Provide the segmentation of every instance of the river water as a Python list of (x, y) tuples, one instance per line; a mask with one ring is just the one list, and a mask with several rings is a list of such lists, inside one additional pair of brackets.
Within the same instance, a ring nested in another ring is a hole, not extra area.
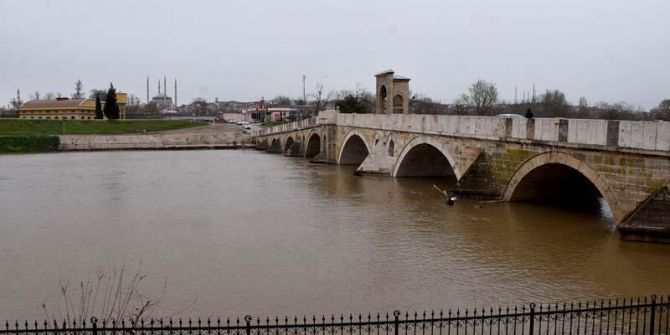
[(80, 281), (95, 281), (96, 275), (125, 267), (128, 274), (138, 270), (147, 275), (142, 286), (144, 294), (162, 297), (158, 315), (181, 313), (189, 316), (280, 315), (417, 310), (638, 295), (670, 292), (670, 245), (621, 242), (606, 216), (597, 211), (584, 212), (525, 204), (485, 203), (464, 200), (449, 208), (431, 185), (444, 182), (438, 179), (399, 179), (352, 175), (353, 167), (310, 164), (304, 160), (248, 150), (244, 151), (146, 151), (0, 155), (0, 319), (43, 318), (43, 302), (52, 316), (59, 303), (59, 283), (69, 283), (72, 293)]

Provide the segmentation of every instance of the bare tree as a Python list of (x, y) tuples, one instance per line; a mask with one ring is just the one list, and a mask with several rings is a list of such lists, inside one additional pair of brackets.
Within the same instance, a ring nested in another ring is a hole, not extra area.
[(653, 118), (668, 121), (670, 120), (670, 99), (665, 99), (660, 102), (657, 107), (656, 107), (651, 110), (651, 114)]
[(440, 103), (433, 100), (429, 97), (424, 95), (416, 94), (410, 98), (409, 105), (410, 113), (417, 114), (430, 114), (434, 115), (441, 114), (446, 114), (447, 111), (446, 106)]
[(10, 102), (10, 104), (14, 110), (18, 111), (23, 103), (23, 102), (20, 95), (20, 91), (21, 90), (17, 89), (17, 94), (15, 98), (13, 98)]
[(97, 95), (101, 100), (105, 100), (106, 99), (107, 91), (106, 89), (91, 89), (89, 92), (89, 99), (95, 99)]
[(169, 312), (162, 316), (172, 316), (184, 312), (192, 307), (198, 299), (196, 298), (185, 308), (175, 310), (161, 305), (168, 281), (164, 280), (160, 294), (156, 295), (150, 295), (143, 291), (142, 284), (148, 275), (141, 271), (139, 264), (136, 272), (129, 277), (126, 272), (125, 266), (107, 273), (103, 271), (97, 273), (95, 280), (80, 281), (76, 287), (71, 287), (68, 281), (59, 280), (59, 300), (54, 307), (43, 302), (42, 308), (47, 320), (63, 319), (81, 324), (93, 317), (97, 318), (100, 323), (109, 323), (113, 320), (126, 320), (134, 324), (143, 317), (152, 318), (161, 306)]
[(271, 104), (277, 106), (290, 106), (292, 105), (292, 101), (290, 97), (282, 95), (278, 95), (278, 96), (271, 100)]
[(84, 98), (84, 95), (82, 91), (83, 90), (83, 86), (81, 80), (77, 80), (77, 81), (75, 84), (75, 92), (72, 97), (74, 98), (72, 99), (80, 99)]
[(588, 116), (588, 111), (589, 107), (588, 102), (586, 98), (582, 96), (582, 97), (579, 98), (577, 109), (577, 116), (583, 118), (589, 117)]
[(319, 83), (316, 83), (316, 89), (315, 93), (311, 94), (315, 101), (315, 110), (317, 113), (320, 111), (325, 109), (329, 102), (332, 97), (332, 92), (325, 93), (324, 89), (323, 84)]
[(466, 94), (463, 93), (454, 101), (453, 108), (456, 115), (465, 115), (469, 114), (471, 108), (471, 103), (470, 96)]
[(41, 96), (39, 91), (35, 91), (32, 95), (31, 93), (30, 99), (33, 100), (40, 100), (40, 98)]
[(497, 89), (495, 83), (479, 79), (468, 88), (469, 94), (467, 95), (461, 95), (457, 100), (459, 104), (463, 104), (470, 107), (476, 115), (488, 115), (493, 111), (493, 107), (496, 103), (498, 99)]
[(55, 100), (56, 95), (52, 92), (47, 92), (44, 97), (46, 101), (47, 100)]
[(567, 116), (570, 110), (570, 106), (568, 103), (564, 93), (559, 90), (546, 90), (546, 92), (540, 96), (541, 112), (537, 114), (537, 116), (556, 117), (563, 117)]

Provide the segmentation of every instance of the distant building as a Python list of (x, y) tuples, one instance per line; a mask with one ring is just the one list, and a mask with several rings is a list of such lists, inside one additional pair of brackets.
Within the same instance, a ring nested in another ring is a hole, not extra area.
[(251, 113), (241, 112), (230, 112), (228, 113), (222, 113), (221, 115), (225, 121), (232, 122), (236, 122), (240, 121), (247, 122), (253, 122), (253, 120), (251, 116)]
[(154, 96), (151, 100), (151, 103), (155, 104), (158, 108), (160, 110), (169, 109), (173, 107), (174, 107), (171, 97), (166, 95), (156, 95), (158, 96)]
[(283, 120), (289, 117), (290, 116), (295, 116), (298, 110), (296, 108), (284, 107), (270, 107), (272, 108), (268, 108), (269, 120), (275, 122)]
[[(77, 99), (59, 98), (55, 100), (31, 100), (24, 103), (21, 107), (19, 113), (19, 118), (24, 119), (33, 119), (76, 120), (88, 120), (95, 119), (95, 99)], [(120, 119), (125, 119), (126, 115), (127, 93), (116, 93), (117, 101), (120, 111)], [(104, 100), (101, 105), (104, 107)]]

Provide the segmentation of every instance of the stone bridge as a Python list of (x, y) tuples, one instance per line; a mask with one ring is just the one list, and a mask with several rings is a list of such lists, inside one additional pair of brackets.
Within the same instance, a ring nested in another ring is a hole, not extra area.
[[(320, 112), (316, 119), (308, 119), (265, 129), (254, 134), (257, 148), (327, 163), (357, 165), (357, 173), (387, 175), (393, 177), (445, 176), (453, 180), (456, 192), (501, 200), (531, 202), (591, 201), (604, 197), (623, 237), (628, 239), (668, 241), (670, 236), (670, 223), (663, 220), (632, 219), (638, 214), (670, 217), (670, 198), (665, 202), (666, 186), (670, 178), (670, 122), (656, 121), (624, 121), (546, 118), (533, 119), (474, 116), (391, 114), (345, 114), (334, 111)], [(653, 211), (641, 209), (651, 202), (655, 203)]]

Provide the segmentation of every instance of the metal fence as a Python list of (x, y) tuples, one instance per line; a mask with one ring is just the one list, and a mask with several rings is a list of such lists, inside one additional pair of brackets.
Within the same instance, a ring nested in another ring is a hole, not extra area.
[(99, 320), (92, 318), (87, 322), (67, 321), (17, 322), (6, 322), (0, 334), (24, 335), (35, 334), (104, 335), (148, 334), (153, 335), (324, 335), (474, 335), (512, 334), (531, 335), (628, 334), (669, 334), (670, 316), (670, 296), (662, 297), (651, 296), (644, 298), (549, 304), (533, 304), (521, 306), (408, 313), (395, 312), (391, 314), (362, 315), (278, 318), (254, 318), (250, 316), (232, 319), (199, 319)]

